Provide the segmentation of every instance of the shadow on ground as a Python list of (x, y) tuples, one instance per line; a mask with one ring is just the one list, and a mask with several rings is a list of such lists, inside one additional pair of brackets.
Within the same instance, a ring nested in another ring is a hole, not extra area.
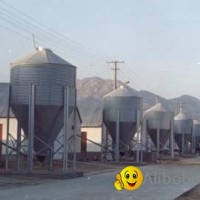
[(190, 190), (184, 193), (175, 199), (176, 200), (199, 200), (200, 198), (200, 184), (196, 186)]

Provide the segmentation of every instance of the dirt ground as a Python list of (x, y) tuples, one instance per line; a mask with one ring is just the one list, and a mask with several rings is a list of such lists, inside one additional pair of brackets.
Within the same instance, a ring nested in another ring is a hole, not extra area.
[(49, 181), (47, 180), (43, 180), (40, 178), (20, 176), (15, 176), (11, 175), (13, 176), (0, 176), (0, 190), (8, 189), (12, 188), (21, 187), (25, 186), (38, 185), (42, 183)]
[[(43, 176), (40, 175), (43, 170), (46, 171), (43, 169), (38, 169), (38, 167), (34, 170), (35, 174), (30, 176), (25, 173), (21, 173), (23, 174), (21, 175), (17, 173), (17, 175), (14, 170), (11, 170), (9, 174), (6, 174), (2, 168), (0, 171), (0, 190), (12, 188), (21, 187), (26, 186), (37, 185), (48, 182), (51, 182), (56, 179), (59, 179), (59, 177), (53, 176), (54, 174)], [(131, 163), (122, 163), (108, 162), (104, 163), (100, 162), (77, 162), (76, 169), (77, 171), (81, 171), (84, 175), (93, 174), (103, 173), (113, 171), (113, 169), (119, 169), (123, 166), (125, 166)], [(56, 165), (55, 168), (56, 173), (59, 172), (58, 169), (61, 166)], [(70, 164), (68, 170), (69, 168), (69, 174), (72, 170), (72, 164)]]

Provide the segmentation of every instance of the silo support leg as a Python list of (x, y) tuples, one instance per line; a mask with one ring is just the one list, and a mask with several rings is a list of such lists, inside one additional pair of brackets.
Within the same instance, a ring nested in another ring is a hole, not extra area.
[(193, 128), (192, 130), (192, 154), (195, 154), (196, 140), (195, 142), (196, 138), (195, 133)]
[[(105, 128), (105, 145), (106, 151), (105, 156), (106, 162), (108, 157), (109, 152), (109, 148), (108, 137), (108, 131), (106, 127)], [(110, 158), (109, 157), (109, 159), (110, 159)]]
[(145, 124), (144, 125), (145, 129), (145, 133), (146, 141), (145, 140), (146, 144), (146, 152), (149, 152), (149, 138), (147, 130), (148, 121), (145, 119)]
[[(6, 157), (5, 162), (6, 160), (5, 165), (5, 169), (7, 173), (8, 170), (8, 166), (9, 154), (8, 150), (9, 140), (9, 123), (10, 125), (9, 120), (10, 116), (10, 112), (9, 110), (8, 112), (7, 121), (7, 125), (6, 140)], [(8, 109), (10, 110), (10, 108)]]
[(117, 111), (116, 126), (116, 139), (115, 152), (116, 152), (115, 157), (116, 162), (120, 161), (119, 160), (119, 123), (120, 113), (118, 109)]
[(17, 127), (17, 170), (21, 169), (20, 168), (20, 156), (21, 142), (21, 125), (19, 121), (18, 120)]
[(160, 146), (160, 125), (158, 121), (157, 123), (157, 160), (159, 158)]
[(193, 142), (193, 151), (195, 155), (196, 147), (196, 136), (194, 134), (193, 139), (194, 137)]
[(141, 130), (141, 148), (140, 152), (141, 152), (140, 158), (140, 162), (143, 162), (143, 133), (142, 135), (143, 132)]
[(102, 123), (101, 130), (101, 162), (105, 161), (104, 160), (103, 156), (104, 146), (104, 131), (105, 133), (104, 129), (104, 125)]
[(185, 143), (184, 139), (185, 141), (185, 136), (183, 132), (182, 137), (182, 156), (184, 153)]
[(29, 119), (28, 130), (28, 156), (27, 163), (28, 169), (28, 173), (31, 173), (32, 172), (33, 164), (33, 150), (34, 134), (34, 114), (35, 98), (35, 87), (32, 83), (30, 87), (29, 104), (29, 116), (28, 121)]
[(140, 112), (141, 111), (137, 110), (137, 128), (136, 126), (137, 134), (137, 140), (136, 153), (136, 162), (139, 163), (139, 126), (140, 116)]
[(64, 89), (64, 119), (63, 136), (64, 141), (63, 142), (63, 173), (67, 173), (68, 171), (68, 118), (69, 110), (68, 112), (69, 108), (69, 87), (65, 86)]
[(6, 151), (5, 166), (5, 170), (7, 173), (8, 169), (8, 163), (9, 155), (8, 151), (9, 141), (9, 131), (10, 125), (9, 127), (10, 121), (9, 122), (10, 116), (10, 91), (11, 89), (9, 85), (9, 97), (8, 101), (7, 114), (7, 121), (6, 136)]
[(76, 110), (77, 112), (76, 104), (75, 102), (74, 113), (74, 117), (73, 122), (74, 120), (74, 131), (73, 129), (74, 133), (74, 142), (73, 157), (73, 172), (76, 172), (76, 166), (77, 154), (76, 156), (77, 152), (76, 153), (77, 149), (76, 151), (77, 145), (77, 115)]
[(144, 128), (143, 124), (144, 125), (143, 121), (142, 120), (141, 129), (141, 157), (140, 161), (143, 162), (143, 148), (145, 145), (145, 139)]
[(53, 162), (54, 148), (54, 142), (53, 144), (52, 142), (50, 151), (49, 156), (49, 171), (53, 171)]
[(171, 157), (173, 160), (174, 156), (174, 131), (173, 126), (174, 128), (173, 120), (171, 120), (170, 123), (171, 128), (170, 135), (170, 142), (171, 146), (170, 144), (171, 150)]

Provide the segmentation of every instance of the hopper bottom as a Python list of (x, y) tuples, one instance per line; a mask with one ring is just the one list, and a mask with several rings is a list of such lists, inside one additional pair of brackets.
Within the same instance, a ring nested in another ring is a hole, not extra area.
[(200, 145), (200, 136), (196, 136), (195, 138), (196, 142), (195, 140), (196, 147), (198, 145)]
[[(136, 130), (136, 122), (120, 122), (119, 125), (119, 147), (120, 151), (124, 151), (127, 150), (128, 147), (135, 134)], [(105, 122), (105, 124), (110, 135), (111, 135), (113, 142), (114, 146), (116, 143), (116, 122)]]
[[(182, 148), (183, 136), (182, 134), (175, 134), (174, 137), (177, 144), (179, 148), (180, 152), (182, 152), (183, 150)], [(191, 134), (185, 134), (184, 136), (184, 151), (186, 149), (187, 142), (191, 142)]]
[[(34, 130), (34, 135), (33, 148), (35, 153), (38, 160), (42, 162), (49, 156), (52, 148), (53, 148), (53, 144), (56, 138), (63, 126), (63, 106), (61, 105), (35, 105), (35, 109)], [(29, 113), (29, 109), (28, 105), (22, 105), (14, 104), (16, 105), (11, 104), (12, 110), (16, 117), (18, 121), (19, 121), (24, 132), (28, 139), (28, 128), (29, 120), (28, 122)], [(72, 107), (69, 107), (69, 116), (72, 112)]]
[[(162, 149), (165, 145), (170, 136), (170, 130), (160, 129), (160, 149)], [(150, 137), (156, 149), (157, 145), (157, 130), (155, 129), (151, 129), (147, 130)]]

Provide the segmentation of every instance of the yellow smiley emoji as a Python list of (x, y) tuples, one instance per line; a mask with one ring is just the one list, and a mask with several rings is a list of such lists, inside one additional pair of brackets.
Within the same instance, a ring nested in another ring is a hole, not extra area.
[(127, 190), (135, 190), (139, 188), (143, 182), (143, 175), (140, 169), (136, 167), (132, 166), (129, 166), (122, 169), (120, 173), (116, 174), (116, 179), (117, 179), (114, 183), (115, 188), (118, 190), (122, 190), (124, 187)]

